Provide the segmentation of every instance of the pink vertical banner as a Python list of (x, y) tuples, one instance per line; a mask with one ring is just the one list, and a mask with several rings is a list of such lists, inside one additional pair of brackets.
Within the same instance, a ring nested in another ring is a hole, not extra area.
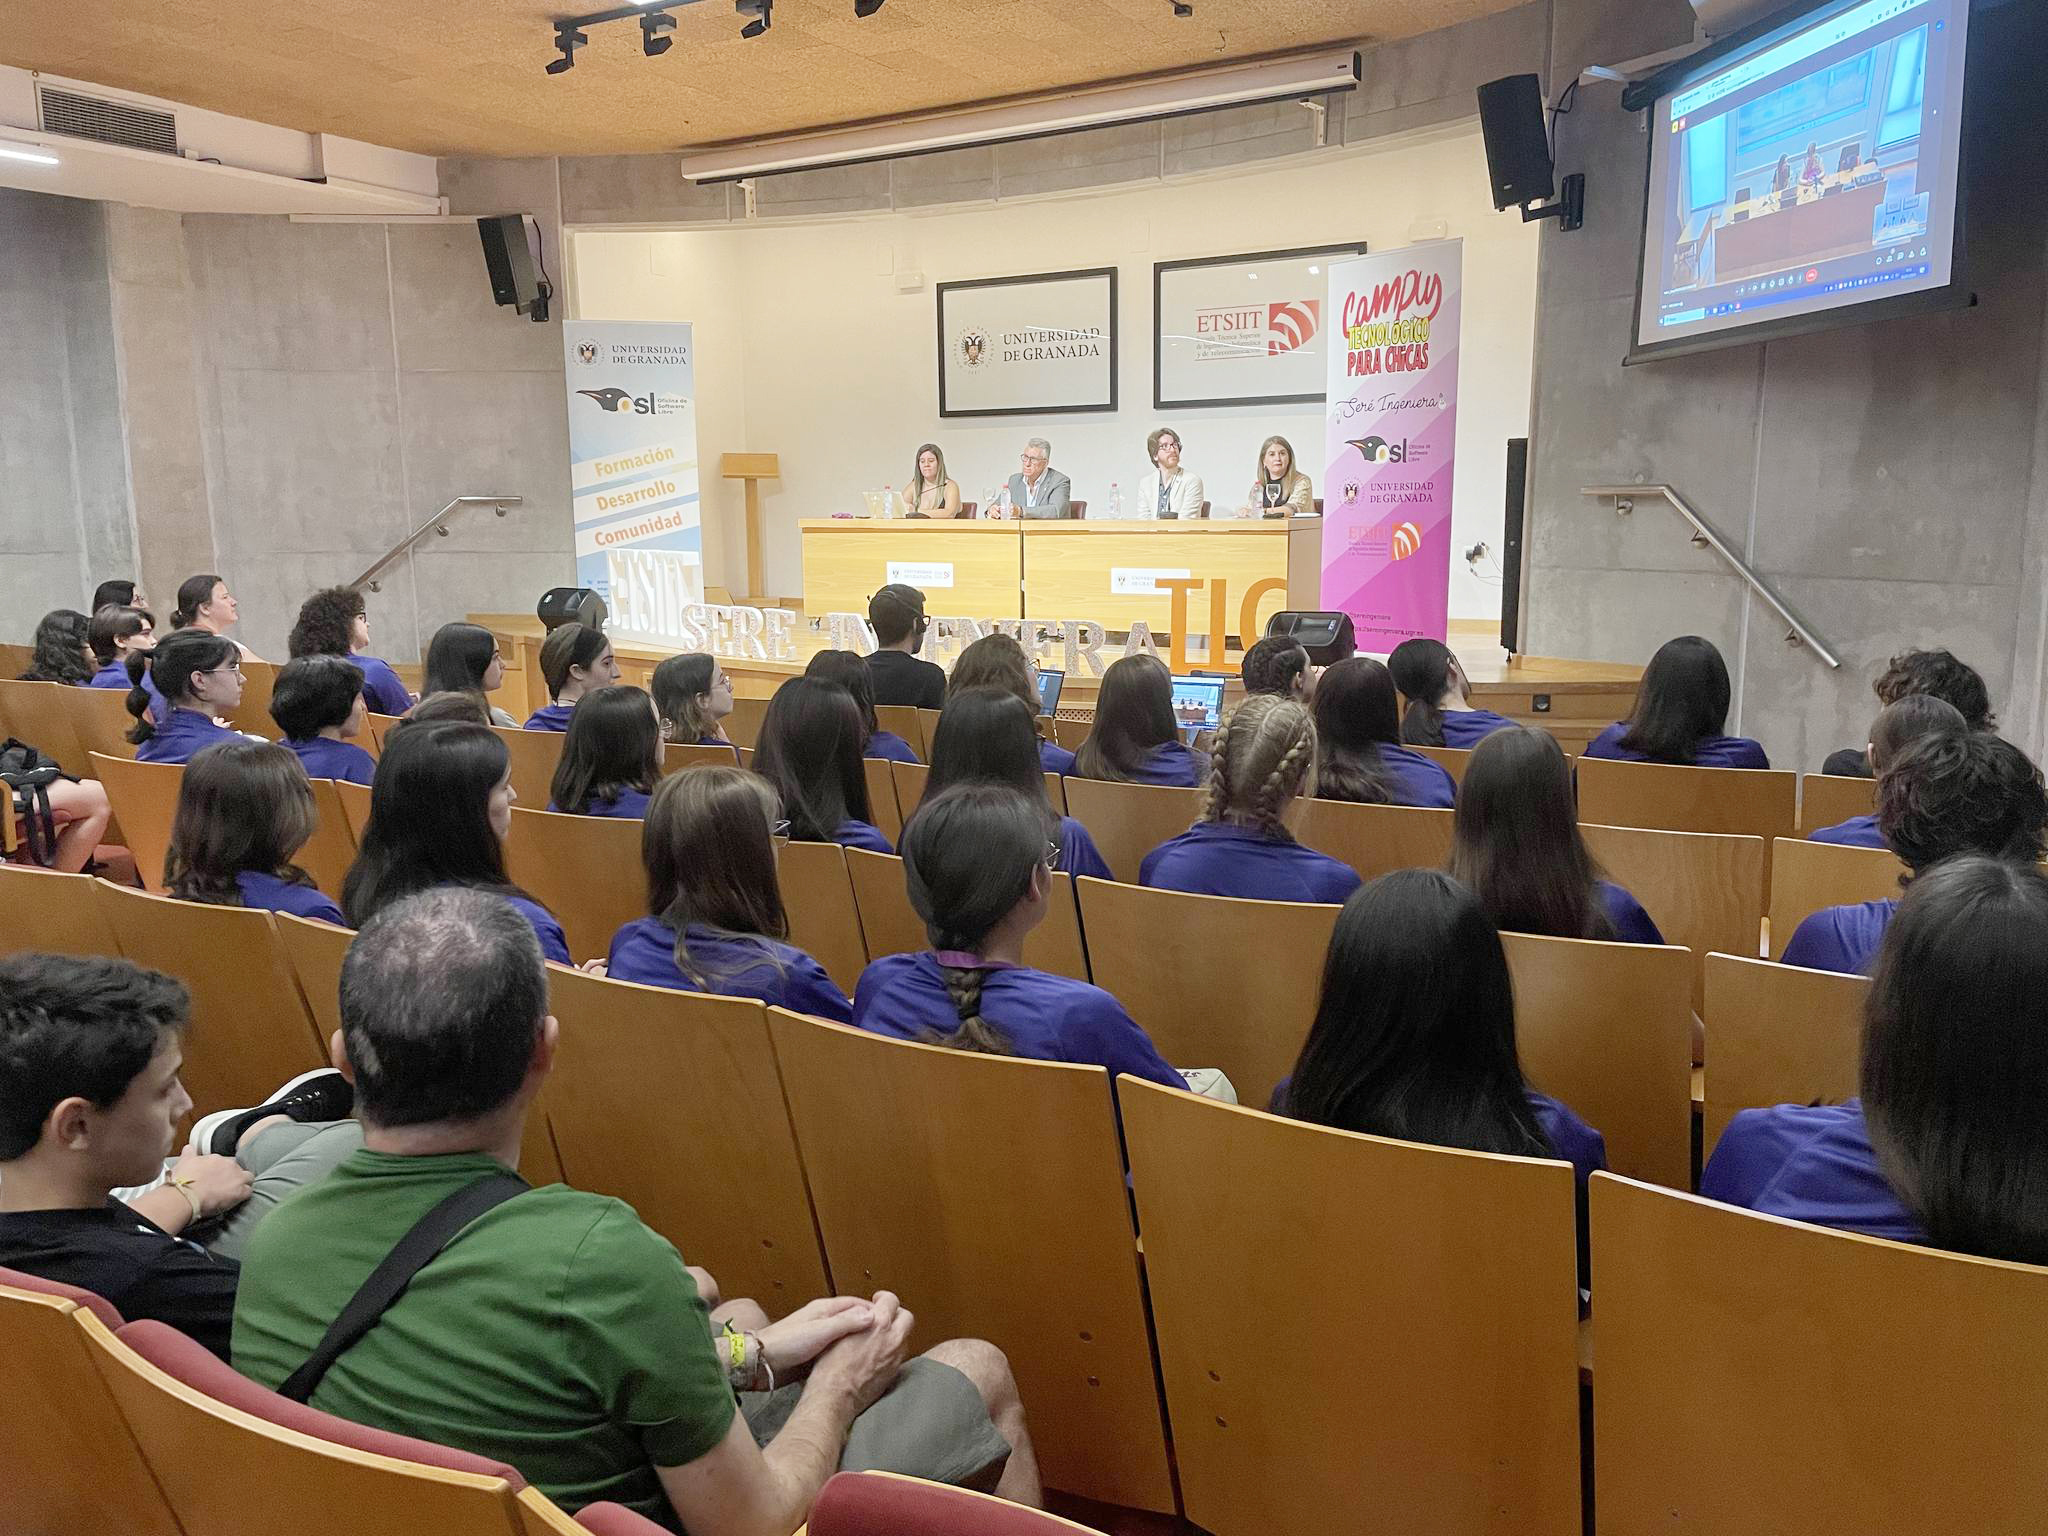
[(1407, 637), (1447, 638), (1462, 260), (1462, 242), (1444, 241), (1332, 262), (1329, 277), (1328, 409), (1324, 461), (1323, 606), (1351, 614), (1361, 650), (1385, 654)]

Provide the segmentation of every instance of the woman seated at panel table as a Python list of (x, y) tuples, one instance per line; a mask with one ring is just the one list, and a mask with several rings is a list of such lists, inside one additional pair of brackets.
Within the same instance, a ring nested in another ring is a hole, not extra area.
[(806, 668), (805, 676), (829, 682), (845, 689), (854, 699), (862, 720), (861, 757), (916, 764), (922, 762), (910, 744), (895, 733), (879, 728), (871, 673), (864, 659), (853, 651), (825, 650), (814, 654)]
[(909, 899), (926, 926), (931, 951), (890, 955), (868, 965), (857, 986), (853, 1008), (855, 1026), (880, 1034), (987, 1054), (1094, 1065), (1171, 1087), (1187, 1086), (1115, 997), (1090, 983), (1033, 969), (1022, 962), (1024, 939), (1046, 916), (1053, 887), (1050, 868), (1058, 852), (1058, 825), (1043, 797), (990, 783), (959, 784), (921, 805), (904, 830), (903, 858)]
[(1417, 636), (1399, 643), (1388, 657), (1387, 667), (1395, 687), (1408, 702), (1401, 724), (1401, 739), (1409, 745), (1471, 750), (1489, 733), (1513, 726), (1513, 721), (1492, 711), (1470, 707), (1471, 686), (1458, 658), (1441, 641)]
[(1327, 668), (1316, 684), (1314, 706), (1319, 752), (1316, 797), (1357, 803), (1445, 809), (1455, 804), (1456, 784), (1444, 766), (1400, 744), (1397, 693), (1388, 668), (1370, 657), (1350, 657)]
[[(1911, 695), (1881, 709), (1871, 728), (1866, 760), (1879, 777), (1915, 741), (1938, 732), (1964, 730), (1967, 723), (1953, 705), (1931, 695)], [(1887, 848), (1875, 811), (1810, 833), (1807, 840), (1845, 846)]]
[(788, 923), (780, 890), (773, 831), (782, 815), (772, 787), (758, 775), (735, 767), (700, 763), (662, 779), (647, 810), (642, 846), (651, 915), (624, 924), (611, 941), (606, 972), (613, 979), (679, 990), (749, 998), (842, 1023), (852, 1022), (852, 1004), (812, 956), (788, 943)]
[(660, 726), (649, 696), (637, 687), (613, 685), (585, 694), (573, 710), (552, 783), (548, 811), (620, 819), (639, 819), (646, 815), (650, 797), (662, 774)]
[(1102, 677), (1091, 732), (1077, 753), (1071, 773), (1077, 777), (1167, 787), (1196, 787), (1207, 781), (1209, 757), (1186, 746), (1173, 710), (1171, 674), (1156, 656), (1141, 652), (1113, 662)]
[(1310, 515), (1315, 511), (1311, 478), (1297, 468), (1293, 449), (1286, 438), (1276, 435), (1266, 439), (1261, 448), (1258, 473), (1240, 510), (1241, 516), (1279, 518), (1293, 515)]
[(344, 927), (342, 910), (291, 859), (316, 832), (317, 812), (308, 779), (296, 758), (282, 746), (246, 737), (198, 752), (185, 767), (164, 868), (165, 885), (171, 895), (188, 901), (271, 910)]
[(957, 516), (963, 504), (959, 484), (948, 476), (942, 452), (936, 444), (926, 443), (917, 450), (914, 478), (903, 488), (902, 497), (909, 517), (950, 519)]
[(1586, 1277), (1585, 1181), (1606, 1166), (1605, 1139), (1567, 1106), (1531, 1088), (1518, 1060), (1513, 986), (1498, 931), (1475, 896), (1447, 873), (1416, 869), (1387, 874), (1353, 894), (1339, 914), (1326, 957), (1318, 1011), (1292, 1074), (1276, 1088), (1270, 1110), (1293, 1119), (1357, 1133), (1472, 1151), (1567, 1161), (1573, 1166), (1578, 1193), (1581, 1285)]
[[(2042, 859), (2048, 829), (2048, 798), (2039, 769), (2009, 742), (1988, 733), (1952, 728), (1921, 737), (1903, 750), (1878, 782), (1878, 826), (1883, 839), (1907, 866), (1906, 885), (1942, 861), (1967, 852), (2032, 864)], [(1854, 974), (1866, 973), (1899, 906), (1897, 897), (1825, 908), (1808, 915), (1794, 932), (1779, 959), (1789, 965)]]
[(552, 703), (534, 712), (523, 725), (526, 730), (567, 731), (571, 711), (585, 693), (617, 683), (621, 675), (610, 642), (600, 630), (569, 622), (549, 631), (540, 649), (539, 666)]
[(724, 723), (734, 710), (734, 685), (715, 657), (707, 653), (692, 653), (668, 657), (656, 666), (651, 677), (651, 690), (665, 743), (732, 747)]
[(1472, 753), (1457, 799), (1449, 872), (1474, 893), (1498, 929), (1552, 937), (1660, 945), (1665, 941), (1653, 920), (1630, 891), (1606, 879), (1587, 848), (1579, 828), (1570, 766), (1556, 740), (1541, 730), (1517, 726), (1488, 736)]
[[(1036, 672), (1017, 638), (997, 631), (971, 643), (959, 655), (946, 681), (946, 702), (971, 689), (994, 688), (1013, 694), (1029, 708), (1036, 733), (1050, 729), (1050, 722), (1041, 714)], [(1076, 756), (1043, 734), (1039, 734), (1038, 751), (1041, 770), (1063, 776), (1074, 771)]]
[[(996, 687), (951, 688), (933, 739), (931, 767), (921, 801), (933, 800), (957, 783), (993, 783), (1007, 785), (1029, 796), (1048, 797), (1032, 706), (1007, 689)], [(1048, 808), (1058, 819), (1059, 871), (1108, 880), (1115, 878), (1086, 827), (1073, 817), (1060, 815), (1047, 797)]]
[(1972, 855), (1950, 860), (1914, 879), (1885, 937), (1865, 1007), (1859, 1097), (1842, 1104), (1742, 1110), (1728, 1125), (1703, 1171), (1701, 1195), (1775, 1216), (1990, 1258), (2037, 1265), (2048, 1263), (2048, 1139), (2042, 1135), (2042, 1103), (2048, 1099), (2048, 1034), (2042, 1030), (2042, 999), (2048, 996), (2048, 882), (2033, 865)]
[(874, 823), (860, 748), (865, 732), (859, 709), (848, 689), (819, 677), (790, 678), (771, 698), (759, 731), (753, 767), (775, 789), (787, 822), (787, 835), (796, 841), (827, 842), (883, 853), (896, 851)]
[(1313, 794), (1316, 774), (1316, 734), (1310, 711), (1298, 702), (1267, 694), (1245, 698), (1223, 721), (1215, 738), (1205, 814), (1189, 830), (1151, 850), (1141, 863), (1139, 883), (1148, 887), (1230, 898), (1339, 904), (1361, 884), (1358, 872), (1340, 860), (1299, 844), (1283, 821), (1299, 794)]
[(299, 759), (306, 776), (367, 785), (374, 783), (376, 759), (358, 743), (366, 725), (367, 707), (363, 671), (352, 661), (330, 653), (299, 656), (279, 670), (268, 710), (283, 734), (282, 745)]
[(1654, 655), (1644, 673), (1631, 717), (1607, 727), (1582, 754), (1589, 758), (1741, 769), (1767, 769), (1770, 763), (1761, 745), (1752, 739), (1724, 735), (1732, 691), (1725, 663), (1714, 644), (1699, 636), (1681, 636), (1665, 643)]

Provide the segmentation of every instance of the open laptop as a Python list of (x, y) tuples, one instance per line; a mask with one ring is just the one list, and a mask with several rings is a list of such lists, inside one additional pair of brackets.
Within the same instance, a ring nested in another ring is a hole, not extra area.
[(1039, 703), (1039, 715), (1052, 718), (1055, 714), (1065, 675), (1062, 669), (1040, 669), (1037, 674), (1037, 687)]
[(1173, 712), (1178, 725), (1189, 734), (1215, 729), (1220, 723), (1224, 696), (1225, 680), (1221, 678), (1175, 675), (1171, 680)]

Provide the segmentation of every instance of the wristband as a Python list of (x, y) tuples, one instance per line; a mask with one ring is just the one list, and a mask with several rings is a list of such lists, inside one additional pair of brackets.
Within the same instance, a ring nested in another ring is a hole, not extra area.
[(194, 1192), (192, 1179), (187, 1178), (170, 1178), (166, 1181), (168, 1186), (175, 1189), (185, 1197), (191, 1209), (191, 1223), (197, 1223), (202, 1217), (203, 1213), (202, 1204), (199, 1198)]

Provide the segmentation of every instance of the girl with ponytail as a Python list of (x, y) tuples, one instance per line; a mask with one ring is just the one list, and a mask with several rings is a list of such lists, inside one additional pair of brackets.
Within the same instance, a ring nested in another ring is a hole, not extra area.
[(1050, 869), (1058, 854), (1058, 825), (1044, 799), (1005, 785), (969, 781), (922, 802), (903, 833), (902, 850), (909, 899), (925, 924), (933, 951), (886, 956), (866, 967), (852, 1003), (854, 1025), (881, 1034), (985, 1053), (1099, 1066), (1168, 1086), (1186, 1085), (1112, 995), (1085, 982), (1032, 969), (1021, 962), (1026, 935), (1044, 919), (1052, 888)]
[(1407, 744), (1470, 749), (1490, 733), (1515, 723), (1494, 712), (1469, 708), (1470, 685), (1456, 656), (1439, 641), (1418, 637), (1403, 642), (1390, 654), (1387, 664), (1394, 683), (1407, 702), (1401, 728), (1401, 739)]
[[(234, 709), (240, 703), (243, 685), (239, 650), (234, 641), (199, 628), (185, 628), (165, 637), (152, 652), (130, 651), (126, 664), (131, 684), (125, 707), (137, 721), (125, 738), (136, 746), (139, 761), (182, 764), (207, 746), (244, 739), (241, 734), (217, 723), (215, 717)], [(145, 673), (162, 701), (156, 723), (151, 720), (152, 692), (144, 683)]]
[(1247, 697), (1224, 721), (1214, 741), (1205, 817), (1186, 832), (1154, 849), (1140, 865), (1141, 886), (1236, 898), (1341, 904), (1362, 884), (1357, 872), (1337, 859), (1299, 845), (1283, 821), (1298, 796), (1315, 794), (1318, 737), (1308, 708), (1276, 694)]

